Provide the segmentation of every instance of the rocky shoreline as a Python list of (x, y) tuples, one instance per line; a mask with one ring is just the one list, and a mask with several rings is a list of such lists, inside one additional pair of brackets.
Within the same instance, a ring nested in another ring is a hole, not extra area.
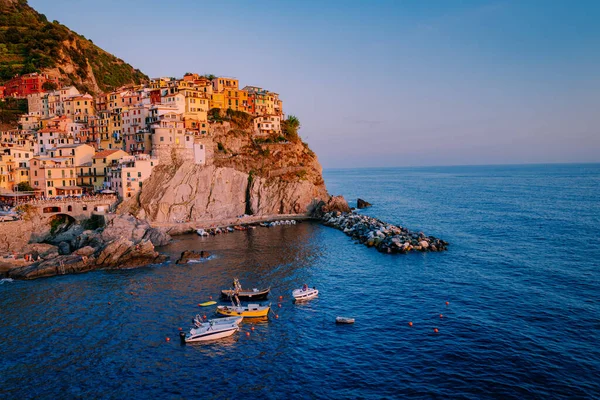
[(37, 244), (38, 249), (30, 252), (32, 258), (36, 261), (27, 265), (19, 266), (5, 270), (4, 275), (9, 278), (26, 280), (52, 276), (86, 272), (99, 269), (121, 269), (138, 267), (165, 262), (168, 257), (156, 251), (155, 246), (166, 245), (172, 239), (169, 235), (130, 215), (110, 215), (105, 227), (92, 230), (84, 230), (79, 224), (58, 235), (60, 241), (56, 246), (48, 244)]
[(399, 253), (404, 254), (411, 251), (430, 252), (435, 252), (447, 250), (448, 243), (432, 236), (427, 236), (421, 232), (413, 232), (403, 227), (388, 224), (376, 218), (351, 212), (330, 211), (321, 216), (321, 220), (324, 225), (338, 229), (359, 242), (369, 247), (375, 247), (379, 252), (386, 253)]

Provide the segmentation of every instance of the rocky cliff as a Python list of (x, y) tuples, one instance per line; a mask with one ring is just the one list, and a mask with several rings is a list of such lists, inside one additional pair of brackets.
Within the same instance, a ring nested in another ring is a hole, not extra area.
[(306, 214), (317, 202), (329, 199), (322, 176), (322, 169), (315, 154), (300, 139), (288, 140), (281, 136), (256, 138), (246, 122), (234, 119), (227, 122), (212, 123), (210, 132), (203, 142), (207, 147), (206, 165), (197, 165), (193, 161), (177, 158), (178, 151), (173, 149), (173, 157), (167, 160), (161, 160), (161, 165), (155, 168), (150, 178), (145, 182), (139, 197), (122, 205), (121, 211), (130, 211), (139, 218), (145, 218), (152, 222), (169, 223), (180, 221), (201, 222), (233, 218), (241, 214), (261, 215), (284, 214)]

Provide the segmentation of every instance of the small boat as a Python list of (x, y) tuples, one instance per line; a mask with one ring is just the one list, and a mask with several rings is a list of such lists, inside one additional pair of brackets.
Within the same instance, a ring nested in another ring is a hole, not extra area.
[(218, 314), (232, 316), (242, 316), (246, 318), (254, 318), (267, 317), (270, 310), (270, 303), (268, 306), (264, 306), (257, 304), (249, 304), (246, 306), (237, 305), (227, 306), (218, 306), (216, 311)]
[(234, 232), (234, 228), (232, 227), (227, 227), (227, 231), (231, 233), (232, 232)]
[(355, 320), (354, 318), (344, 317), (339, 316), (337, 317), (336, 318), (336, 323), (341, 324), (352, 324), (356, 321)]
[(196, 231), (199, 236), (209, 236), (209, 232), (208, 232), (203, 229), (197, 229)]
[(319, 292), (316, 288), (309, 288), (305, 283), (302, 288), (293, 290), (292, 294), (294, 298), (295, 301), (304, 301), (316, 298)]
[(233, 282), (234, 289), (226, 289), (221, 291), (221, 296), (224, 298), (230, 298), (236, 295), (241, 300), (263, 300), (267, 298), (270, 291), (270, 287), (265, 289), (259, 289), (255, 288), (251, 289), (243, 289), (238, 279), (236, 277)]
[(230, 336), (239, 330), (238, 323), (230, 322), (228, 323), (205, 323), (191, 329), (188, 335), (185, 335), (184, 340), (186, 343), (195, 342), (207, 341), (219, 339)]
[(243, 316), (237, 316), (218, 318), (211, 319), (207, 321), (203, 320), (202, 316), (196, 314), (196, 317), (192, 320), (196, 328), (205, 324), (214, 324), (212, 325), (219, 324), (239, 324), (243, 321)]
[(208, 302), (200, 303), (199, 306), (203, 307), (210, 306), (216, 304), (216, 301), (206, 301)]

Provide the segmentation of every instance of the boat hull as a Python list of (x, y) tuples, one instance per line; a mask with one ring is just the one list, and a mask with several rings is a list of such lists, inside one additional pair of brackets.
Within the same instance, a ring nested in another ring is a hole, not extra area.
[(219, 314), (229, 316), (242, 316), (245, 318), (260, 318), (267, 317), (270, 310), (270, 306), (263, 306), (253, 307), (250, 305), (247, 307), (236, 307), (222, 306), (218, 306), (216, 312)]
[(297, 289), (292, 292), (292, 296), (293, 296), (295, 301), (298, 302), (310, 300), (316, 298), (320, 292), (316, 289), (309, 289), (307, 290)]
[(197, 334), (191, 334), (185, 339), (186, 343), (203, 342), (221, 339), (232, 335), (240, 329), (237, 325), (233, 325), (226, 328), (218, 330), (209, 330), (205, 332)]
[[(240, 291), (236, 294), (240, 300), (263, 300), (267, 298), (271, 289), (269, 288), (265, 289), (255, 291), (257, 292), (248, 290), (244, 291)], [(220, 295), (224, 298), (229, 298), (234, 295), (234, 290), (222, 290)]]

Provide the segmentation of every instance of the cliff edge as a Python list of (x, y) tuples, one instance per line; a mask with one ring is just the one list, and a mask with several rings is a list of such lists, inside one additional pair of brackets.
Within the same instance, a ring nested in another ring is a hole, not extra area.
[(210, 133), (198, 139), (206, 148), (206, 159), (201, 165), (186, 157), (181, 149), (173, 148), (170, 153), (162, 156), (160, 162), (144, 185), (137, 198), (126, 201), (120, 207), (120, 212), (129, 212), (152, 223), (167, 224), (182, 222), (198, 222), (215, 221), (234, 218), (243, 214), (251, 215), (308, 214), (321, 202), (329, 199), (322, 175), (322, 168), (315, 154), (298, 137), (288, 138), (278, 135), (257, 138), (246, 118), (234, 119), (230, 121), (211, 123)]

